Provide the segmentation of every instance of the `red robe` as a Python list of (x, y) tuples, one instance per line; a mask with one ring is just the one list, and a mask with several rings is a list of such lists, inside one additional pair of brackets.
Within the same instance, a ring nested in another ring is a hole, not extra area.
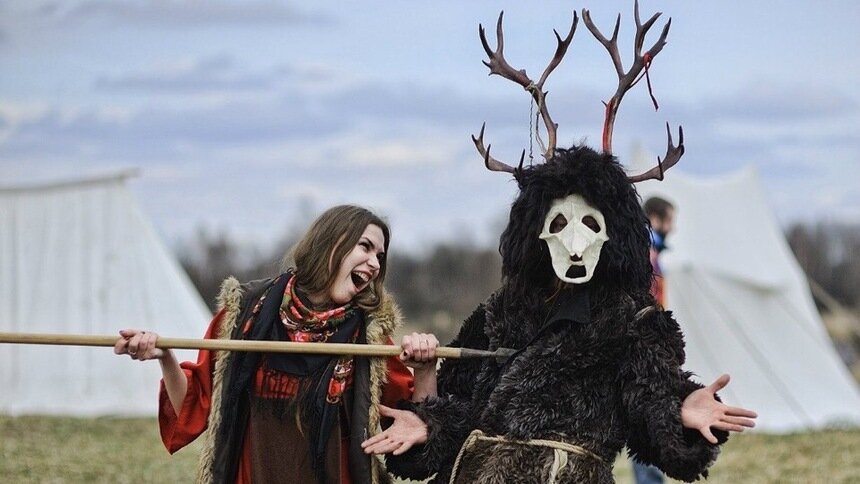
[[(162, 440), (168, 451), (172, 454), (193, 441), (206, 429), (210, 410), (215, 362), (213, 352), (204, 349), (199, 351), (197, 362), (183, 361), (180, 365), (187, 377), (187, 391), (178, 416), (170, 401), (162, 380), (159, 399), (159, 423)], [(414, 387), (413, 376), (407, 367), (396, 357), (387, 357), (388, 381), (382, 390), (381, 404), (395, 408), (398, 401), (411, 399)], [(251, 457), (246, 433), (236, 482), (240, 484), (251, 484)], [(223, 308), (215, 316), (209, 326), (204, 337), (212, 340), (226, 312)], [(341, 445), (342, 467), (345, 471), (341, 477), (341, 483), (346, 484), (351, 482), (348, 470), (347, 459), (348, 445)], [(258, 372), (257, 385), (262, 380)], [(395, 344), (389, 337), (389, 344)]]

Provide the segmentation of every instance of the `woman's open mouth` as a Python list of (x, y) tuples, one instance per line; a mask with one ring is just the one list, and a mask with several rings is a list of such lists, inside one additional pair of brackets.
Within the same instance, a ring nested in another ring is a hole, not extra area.
[(370, 276), (368, 273), (360, 271), (353, 271), (351, 274), (352, 281), (356, 288), (361, 288), (365, 285), (370, 281)]

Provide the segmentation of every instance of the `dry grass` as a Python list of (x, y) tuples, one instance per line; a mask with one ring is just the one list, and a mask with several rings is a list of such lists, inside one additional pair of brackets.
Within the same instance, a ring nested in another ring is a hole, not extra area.
[(49, 417), (0, 417), (0, 482), (31, 483), (82, 483), (103, 482), (120, 483), (193, 482), (198, 450), (193, 445), (171, 457), (161, 444), (156, 421), (152, 418), (140, 419), (118, 419), (110, 418), (84, 419)]
[[(710, 471), (707, 483), (743, 483), (748, 484), (771, 483), (860, 483), (860, 429), (848, 430), (833, 430), (785, 435), (746, 434), (733, 436), (723, 449), (720, 457)], [(633, 483), (629, 462), (624, 459), (618, 459), (615, 474), (619, 484)]]
[[(83, 419), (48, 417), (0, 417), (0, 482), (31, 483), (89, 483), (93, 482), (132, 483), (193, 482), (198, 448), (192, 445), (171, 457), (161, 446), (155, 419)], [(707, 482), (714, 483), (753, 483), (818, 482), (839, 483), (860, 482), (860, 430), (837, 430), (777, 436), (751, 434), (735, 436), (725, 447)], [(616, 465), (616, 476), (620, 484), (631, 483), (630, 464), (620, 458)]]

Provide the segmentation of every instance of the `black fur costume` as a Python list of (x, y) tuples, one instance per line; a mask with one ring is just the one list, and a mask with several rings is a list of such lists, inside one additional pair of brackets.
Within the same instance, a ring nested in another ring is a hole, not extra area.
[[(493, 360), (446, 360), (439, 371), (438, 396), (418, 404), (404, 403), (402, 407), (416, 412), (429, 426), (428, 442), (399, 457), (387, 457), (388, 470), (405, 478), (422, 479), (436, 473), (433, 483), (448, 482), (458, 451), (472, 429), (517, 440), (542, 439), (578, 444), (600, 458), (569, 454), (569, 460), (556, 476), (556, 482), (613, 483), (612, 462), (625, 445), (636, 460), (658, 466), (671, 477), (691, 482), (705, 475), (720, 450), (694, 430), (681, 427), (680, 408), (682, 400), (701, 385), (690, 380), (690, 374), (680, 369), (685, 360), (683, 336), (671, 313), (660, 308), (649, 293), (652, 273), (648, 255), (649, 245), (648, 222), (639, 205), (638, 194), (615, 159), (582, 146), (558, 151), (550, 161), (514, 172), (521, 192), (511, 208), (509, 223), (501, 237), (500, 250), (503, 260), (503, 286), (467, 319), (451, 345), (492, 350), (499, 347), (526, 348), (506, 363)], [(609, 239), (603, 246), (593, 278), (585, 284), (563, 286), (553, 271), (547, 244), (538, 238), (552, 200), (578, 193), (605, 216)], [(506, 443), (480, 442), (460, 463), (456, 482), (530, 483), (547, 482), (554, 450)], [(722, 444), (727, 438), (727, 432), (711, 429)]]

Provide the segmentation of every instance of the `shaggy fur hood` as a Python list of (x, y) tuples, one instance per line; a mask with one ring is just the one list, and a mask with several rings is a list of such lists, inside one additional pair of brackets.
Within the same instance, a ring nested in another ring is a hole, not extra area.
[(545, 217), (553, 200), (572, 194), (579, 194), (603, 213), (607, 224), (608, 241), (604, 244), (594, 276), (588, 284), (616, 287), (628, 291), (649, 291), (652, 272), (648, 256), (649, 244), (648, 221), (640, 207), (638, 195), (621, 166), (613, 156), (599, 153), (585, 146), (575, 146), (567, 150), (558, 148), (555, 156), (545, 163), (516, 170), (515, 177), (521, 191), (512, 205), (508, 224), (499, 241), (505, 280), (520, 297), (537, 288), (549, 289), (555, 286), (557, 279), (552, 269), (550, 256), (545, 242), (538, 237), (543, 227)]

